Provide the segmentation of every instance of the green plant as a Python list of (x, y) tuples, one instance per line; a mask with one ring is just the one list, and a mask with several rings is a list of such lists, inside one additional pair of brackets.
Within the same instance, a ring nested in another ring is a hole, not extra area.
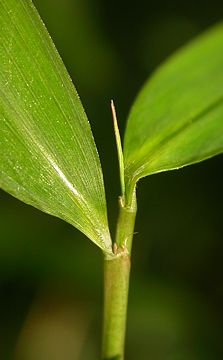
[(178, 52), (163, 65), (158, 70), (143, 88), (132, 107), (128, 120), (125, 135), (123, 153), (113, 102), (112, 109), (120, 169), (121, 195), (119, 199), (119, 215), (115, 240), (111, 239), (108, 224), (103, 180), (100, 162), (87, 118), (78, 96), (45, 28), (30, 0), (0, 0), (0, 22), (1, 26), (0, 45), (1, 70), (0, 77), (0, 112), (2, 136), (1, 147), (1, 188), (23, 201), (39, 209), (64, 220), (75, 226), (103, 250), (104, 258), (105, 280), (105, 296), (103, 342), (102, 356), (104, 360), (120, 360), (124, 358), (124, 341), (130, 265), (131, 245), (134, 229), (136, 210), (136, 184), (141, 177), (182, 167), (205, 159), (223, 152), (223, 73), (222, 69), (223, 57), (223, 25), (218, 25)]

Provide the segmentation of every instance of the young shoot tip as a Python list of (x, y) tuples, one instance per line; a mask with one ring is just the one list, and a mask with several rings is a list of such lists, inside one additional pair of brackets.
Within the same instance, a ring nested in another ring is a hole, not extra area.
[(124, 196), (125, 192), (124, 172), (124, 163), (122, 146), (119, 128), (118, 125), (116, 110), (114, 102), (114, 100), (111, 100), (111, 107), (112, 115), (114, 130), (116, 141), (117, 150), (118, 154), (119, 168), (120, 176), (121, 188), (122, 196)]

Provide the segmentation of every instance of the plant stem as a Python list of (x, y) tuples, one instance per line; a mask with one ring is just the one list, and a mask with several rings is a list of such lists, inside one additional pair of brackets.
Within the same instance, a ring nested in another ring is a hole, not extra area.
[(124, 360), (124, 346), (126, 325), (126, 321), (128, 298), (129, 279), (130, 271), (130, 263), (131, 247), (136, 215), (136, 199), (134, 194), (134, 199), (131, 206), (125, 206), (121, 197), (120, 200), (120, 207), (116, 233), (116, 240), (114, 244), (114, 256), (110, 257), (105, 256), (104, 263), (104, 312), (103, 335), (102, 358), (104, 360)]

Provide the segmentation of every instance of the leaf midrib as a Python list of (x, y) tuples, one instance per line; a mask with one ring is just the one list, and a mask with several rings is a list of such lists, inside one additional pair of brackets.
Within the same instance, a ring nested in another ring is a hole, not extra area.
[[(145, 168), (148, 164), (149, 163), (148, 158), (155, 157), (156, 153), (162, 148), (173, 141), (179, 135), (186, 131), (189, 127), (194, 126), (196, 122), (197, 123), (202, 120), (204, 116), (208, 115), (210, 113), (216, 108), (223, 104), (223, 96), (221, 96), (215, 101), (209, 104), (209, 106), (202, 110), (196, 115), (192, 118), (187, 120), (181, 127), (165, 138), (150, 149), (150, 153), (141, 158), (137, 163), (137, 161), (133, 161), (130, 165), (126, 164), (125, 171), (128, 176), (128, 173), (132, 173), (132, 179), (135, 179), (135, 182), (137, 182), (141, 176), (140, 176)], [(143, 150), (146, 146), (146, 144), (142, 147), (140, 152), (143, 152)], [(134, 169), (137, 168), (136, 172)], [(130, 170), (133, 169), (133, 171)]]
[[(47, 52), (58, 71), (59, 78), (62, 82), (66, 89), (72, 104), (73, 104), (73, 109), (78, 119), (80, 124), (81, 124), (81, 120), (79, 111), (77, 111), (74, 105), (74, 101), (70, 93), (70, 86), (68, 89), (67, 83), (63, 78), (58, 67), (57, 61), (61, 59), (58, 53), (56, 54), (58, 55), (56, 61), (54, 58), (53, 59), (49, 50), (49, 46), (48, 42), (43, 41), (42, 32), (38, 31), (39, 35), (41, 38)], [(94, 215), (94, 209), (89, 207), (86, 202), (83, 198), (83, 195), (82, 197), (83, 203), (75, 197), (75, 202), (78, 206), (84, 213), (87, 211), (89, 215), (88, 218), (89, 222), (91, 225), (95, 225), (95, 220), (99, 227), (103, 224), (99, 224), (96, 218), (93, 221), (92, 216), (93, 213)], [(65, 114), (63, 110), (55, 97), (55, 95), (52, 91), (52, 95), (64, 118), (66, 118)], [(17, 69), (20, 74), (20, 75), (23, 79), (23, 74), (15, 60), (14, 58), (13, 60), (14, 63), (17, 67)], [(22, 6), (31, 20), (36, 29), (35, 23), (34, 23), (32, 18), (26, 8), (26, 7)], [(24, 41), (22, 34), (20, 34), (20, 37), (23, 42), (24, 47), (27, 48), (26, 44)], [(7, 48), (3, 45), (10, 58), (11, 58), (11, 55)], [(19, 29), (18, 28), (14, 22), (14, 26), (17, 32), (20, 33)], [(84, 152), (80, 143), (79, 144), (79, 147), (82, 152), (82, 153), (84, 157)], [(45, 152), (46, 151), (42, 151), (43, 150), (39, 148), (39, 149), (43, 156), (44, 157), (46, 158), (44, 154)], [(102, 234), (100, 231), (97, 235), (102, 242), (101, 236)], [(41, 78), (42, 81), (46, 89), (46, 86), (45, 79)], [(34, 59), (37, 68), (39, 68), (39, 65), (35, 58)], [(38, 141), (35, 141), (35, 139), (32, 139), (36, 145), (37, 147), (38, 145)], [(55, 171), (58, 178), (58, 174), (53, 166), (52, 167)], [(73, 88), (74, 93), (77, 95), (75, 88)], [(3, 3), (3, 7), (4, 5), (6, 12), (7, 10), (4, 4)], [(11, 107), (16, 111), (14, 106)], [(28, 113), (26, 112), (27, 117), (29, 117)], [(104, 245), (105, 244), (107, 243), (103, 241)], [(79, 143), (78, 137), (77, 140)], [(34, 93), (33, 96), (35, 98)], [(88, 119), (87, 122), (89, 124)], [(40, 70), (39, 73), (41, 73)], [(72, 86), (73, 87), (73, 83)]]

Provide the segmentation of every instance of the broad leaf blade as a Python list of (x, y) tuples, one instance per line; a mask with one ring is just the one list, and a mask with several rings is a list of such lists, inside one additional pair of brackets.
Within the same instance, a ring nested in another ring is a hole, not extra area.
[(30, 0), (0, 0), (0, 60), (1, 64), (0, 81), (0, 110), (1, 136), (0, 154), (1, 164), (1, 173), (0, 184), (3, 189), (21, 200), (41, 210), (65, 220), (80, 230), (105, 251), (111, 252), (111, 242), (107, 222), (106, 206), (103, 181), (100, 163), (90, 127), (78, 96), (63, 64), (50, 38)]
[(136, 181), (142, 177), (159, 172), (178, 168), (206, 159), (223, 151), (223, 25), (218, 25), (201, 36), (178, 52), (159, 68), (143, 88), (132, 107), (128, 120), (124, 144), (125, 172), (125, 178), (127, 190), (127, 196), (131, 196)]

